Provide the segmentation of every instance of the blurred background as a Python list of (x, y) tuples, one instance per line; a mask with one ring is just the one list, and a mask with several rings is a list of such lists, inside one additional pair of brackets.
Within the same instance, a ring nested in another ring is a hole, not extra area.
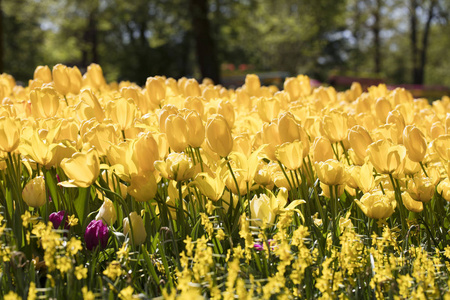
[(448, 93), (450, 84), (450, 25), (449, 20), (450, 0), (263, 0), (136, 0), (132, 1), (114, 0), (0, 0), (0, 73), (7, 72), (26, 85), (37, 65), (54, 65), (58, 63), (79, 67), (82, 73), (92, 61), (101, 65), (108, 81), (127, 80), (143, 85), (148, 76), (163, 75), (178, 78), (185, 76), (200, 79), (207, 77), (226, 86), (240, 86), (246, 73), (257, 73), (264, 83), (281, 85), (285, 77), (306, 74), (317, 81), (334, 85), (338, 88), (346, 88), (356, 79), (367, 85), (382, 82), (395, 86), (401, 85), (413, 90), (426, 90), (431, 93)]

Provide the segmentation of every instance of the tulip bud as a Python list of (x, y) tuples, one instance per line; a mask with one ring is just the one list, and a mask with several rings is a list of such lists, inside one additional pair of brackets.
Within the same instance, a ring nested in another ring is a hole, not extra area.
[(382, 219), (390, 217), (393, 213), (396, 207), (396, 202), (391, 199), (380, 191), (377, 191), (373, 193), (367, 193), (363, 195), (360, 201), (356, 200), (355, 201), (360, 208), (367, 217), (377, 219)]
[(226, 120), (229, 127), (232, 128), (233, 128), (235, 121), (235, 113), (233, 105), (228, 101), (224, 100), (221, 100), (218, 105), (217, 108), (217, 114), (222, 115), (225, 119)]
[(70, 87), (69, 91), (73, 94), (79, 94), (82, 84), (82, 76), (80, 70), (75, 66), (72, 68), (68, 68), (68, 73), (70, 80)]
[(142, 132), (138, 137), (138, 138), (132, 141), (131, 150), (132, 148), (132, 159), (138, 167), (138, 173), (144, 173), (148, 171), (154, 171), (154, 162), (160, 158), (160, 152), (158, 147), (160, 143), (156, 142), (154, 135), (150, 132), (142, 134)]
[(231, 151), (233, 147), (233, 141), (231, 133), (231, 129), (229, 128), (228, 124), (223, 116), (219, 115), (216, 115), (210, 118), (209, 117), (206, 127), (206, 141), (211, 150), (223, 157), (228, 156)]
[(275, 161), (276, 159), (275, 152), (276, 146), (281, 145), (281, 141), (278, 126), (276, 122), (272, 122), (270, 123), (265, 123), (263, 124), (262, 133), (262, 140), (263, 144), (267, 144), (267, 146), (264, 150), (265, 153), (269, 159)]
[(263, 98), (259, 98), (256, 104), (258, 113), (262, 121), (266, 122), (270, 122), (275, 118), (278, 116), (280, 109), (280, 103), (278, 99), (274, 97), (269, 98), (261, 97)]
[(166, 105), (164, 106), (163, 106), (159, 113), (158, 120), (159, 120), (159, 124), (160, 132), (162, 133), (166, 133), (166, 119), (167, 119), (169, 115), (176, 114), (178, 114), (178, 110), (176, 106), (172, 105)]
[(386, 98), (382, 97), (380, 99), (379, 97), (375, 103), (375, 112), (377, 117), (382, 124), (385, 124), (389, 113), (392, 109), (392, 106), (390, 102)]
[(298, 79), (294, 77), (290, 77), (292, 78), (287, 78), (284, 83), (284, 90), (288, 92), (292, 101), (297, 101), (299, 97), (303, 96), (302, 87), (301, 89), (300, 83)]
[[(49, 216), (49, 221), (51, 221), (54, 227), (54, 229), (59, 229), (60, 226), (63, 220), (66, 215), (66, 213), (63, 209), (62, 211), (56, 212), (51, 213)], [(65, 230), (69, 229), (69, 224), (68, 226), (67, 218), (64, 227)]]
[(146, 89), (147, 97), (154, 107), (158, 107), (160, 106), (162, 101), (165, 97), (165, 93), (166, 93), (165, 89), (164, 84), (159, 81), (158, 79), (151, 77), (149, 77), (146, 82)]
[(39, 66), (35, 69), (33, 78), (36, 80), (37, 79), (42, 80), (43, 83), (50, 83), (52, 80), (52, 74), (50, 68), (47, 66)]
[(259, 95), (259, 91), (261, 87), (261, 85), (260, 80), (258, 76), (254, 74), (247, 74), (245, 80), (245, 88), (247, 92), (250, 96), (257, 96)]
[(46, 192), (45, 181), (43, 176), (37, 176), (29, 181), (25, 186), (22, 192), (22, 197), (25, 203), (29, 206), (37, 208), (45, 204), (46, 202)]
[(185, 117), (187, 128), (187, 137), (188, 143), (191, 147), (195, 148), (199, 148), (203, 143), (205, 138), (205, 127), (200, 115), (195, 111), (190, 111)]
[(201, 96), (201, 90), (198, 83), (195, 79), (191, 78), (191, 79), (186, 80), (184, 87), (184, 95), (187, 96)]
[(165, 122), (165, 127), (167, 139), (170, 147), (173, 151), (177, 152), (181, 152), (185, 150), (188, 145), (188, 139), (187, 124), (185, 119), (181, 115), (173, 114), (168, 116)]
[(142, 218), (135, 212), (131, 212), (128, 218), (124, 218), (123, 221), (123, 232), (126, 236), (130, 231), (130, 219), (131, 221), (131, 231), (132, 229), (131, 240), (132, 240), (134, 245), (138, 246), (145, 242), (147, 235), (145, 228), (145, 226)]
[(331, 110), (328, 114), (324, 115), (321, 122), (320, 130), (323, 136), (327, 137), (332, 143), (340, 142), (347, 138), (348, 123), (348, 119), (347, 114), (336, 110)]
[(423, 133), (417, 127), (410, 125), (405, 127), (403, 134), (403, 143), (407, 150), (408, 156), (412, 161), (416, 162), (420, 162), (424, 159), (427, 149), (427, 142), (425, 137)]
[(371, 137), (367, 130), (364, 127), (357, 125), (350, 129), (348, 136), (348, 141), (353, 149), (357, 157), (362, 161), (364, 161), (366, 154), (367, 147), (373, 142)]
[(200, 97), (187, 97), (184, 102), (183, 106), (187, 109), (196, 111), (200, 116), (202, 118), (204, 114), (204, 103), (203, 105), (204, 98)]
[(70, 91), (71, 86), (70, 85), (70, 79), (67, 66), (60, 64), (58, 64), (53, 67), (52, 74), (55, 87), (56, 90), (63, 95), (67, 95)]
[(58, 111), (59, 105), (59, 98), (57, 92), (52, 88), (36, 88), (30, 92), (30, 98), (32, 110), (33, 115), (37, 118), (47, 118), (54, 117)]
[(110, 199), (106, 198), (105, 198), (103, 203), (99, 210), (99, 211), (95, 218), (97, 220), (101, 220), (105, 222), (108, 226), (111, 226), (116, 221), (117, 217), (117, 213), (114, 205)]
[(320, 136), (315, 139), (312, 148), (313, 154), (313, 158), (314, 162), (326, 161), (326, 160), (335, 158), (334, 157), (333, 150), (330, 142), (327, 138)]
[(264, 194), (262, 194), (258, 197), (256, 194), (250, 201), (249, 206), (250, 204), (251, 215), (252, 219), (255, 219), (255, 221), (251, 221), (257, 226), (261, 226), (264, 224), (272, 224), (275, 220), (276, 216), (273, 211), (270, 204), (270, 197)]
[(280, 162), (289, 170), (295, 170), (299, 169), (302, 165), (303, 161), (302, 162), (303, 156), (303, 146), (301, 141), (296, 140), (296, 141), (285, 143), (281, 145), (276, 147), (275, 155)]
[(0, 150), (7, 152), (12, 152), (19, 146), (20, 140), (20, 134), (21, 130), (19, 122), (10, 117), (0, 117)]
[(137, 108), (135, 102), (131, 98), (127, 99), (121, 97), (108, 103), (107, 107), (107, 111), (110, 117), (115, 123), (119, 124), (121, 130), (125, 130), (132, 127), (136, 117), (137, 113)]
[(102, 86), (106, 85), (106, 83), (101, 66), (97, 64), (93, 63), (88, 66), (87, 71), (85, 75), (86, 81), (89, 86), (97, 90), (99, 90)]
[(98, 245), (102, 249), (106, 248), (108, 240), (109, 230), (107, 226), (100, 220), (92, 220), (88, 225), (85, 232), (84, 237), (87, 250), (94, 250)]

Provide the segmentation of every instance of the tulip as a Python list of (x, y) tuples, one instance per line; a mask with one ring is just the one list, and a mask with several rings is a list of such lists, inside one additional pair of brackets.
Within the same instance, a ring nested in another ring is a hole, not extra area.
[(161, 134), (162, 133), (166, 133), (166, 120), (168, 117), (169, 116), (173, 114), (178, 114), (178, 110), (176, 106), (172, 105), (166, 105), (162, 107), (162, 108), (159, 112), (158, 118), (159, 122), (159, 126)]
[(155, 175), (151, 172), (144, 172), (146, 173), (141, 173), (137, 175), (132, 175), (131, 177), (130, 184), (127, 188), (128, 194), (130, 194), (136, 201), (141, 202), (145, 202), (151, 200), (155, 197), (157, 190), (157, 183)]
[(189, 145), (194, 148), (198, 148), (202, 145), (205, 138), (205, 127), (200, 115), (195, 111), (191, 111), (187, 113), (187, 115), (183, 118), (185, 118), (187, 127), (187, 140)]
[(259, 95), (259, 91), (261, 87), (261, 85), (260, 80), (258, 76), (254, 74), (247, 74), (245, 80), (245, 86), (244, 86), (247, 92), (250, 96), (257, 96)]
[(348, 140), (350, 144), (356, 155), (360, 161), (364, 161), (366, 154), (367, 147), (373, 142), (371, 137), (367, 130), (364, 127), (357, 125), (350, 129), (348, 136)]
[(273, 122), (269, 123), (265, 123), (263, 124), (262, 133), (262, 143), (267, 145), (264, 152), (270, 160), (276, 161), (275, 150), (276, 150), (276, 146), (281, 145), (281, 141), (279, 133), (279, 131), (277, 123)]
[(130, 146), (130, 148), (132, 155), (132, 160), (138, 169), (138, 173), (145, 173), (149, 171), (154, 171), (154, 162), (160, 158), (159, 143), (155, 139), (154, 135), (150, 132), (149, 132), (139, 135), (137, 139), (133, 140)]
[(107, 224), (108, 226), (112, 226), (116, 220), (117, 218), (117, 213), (114, 205), (110, 199), (106, 198), (105, 198), (103, 203), (99, 210), (99, 211), (95, 218), (97, 220), (101, 220)]
[(63, 95), (67, 95), (70, 91), (70, 79), (67, 66), (60, 64), (58, 64), (53, 67), (52, 73), (54, 84), (56, 90)]
[(156, 169), (160, 172), (162, 177), (172, 180), (178, 181), (182, 181), (187, 180), (193, 177), (195, 171), (192, 159), (185, 154), (181, 153), (172, 152), (167, 157), (166, 161), (155, 161), (154, 165)]
[(263, 98), (259, 98), (256, 104), (258, 113), (262, 121), (266, 122), (270, 122), (275, 118), (277, 117), (280, 110), (280, 104), (278, 99), (274, 97), (270, 98), (265, 98), (261, 97)]
[(427, 142), (425, 137), (423, 133), (417, 127), (410, 125), (405, 127), (403, 134), (403, 143), (407, 150), (408, 157), (415, 162), (422, 162), (425, 156), (427, 149)]
[(68, 73), (70, 80), (70, 90), (69, 88), (70, 93), (74, 94), (78, 94), (80, 91), (82, 84), (82, 75), (79, 69), (75, 66), (71, 68), (68, 68)]
[(92, 220), (88, 225), (85, 231), (84, 237), (87, 249), (92, 250), (99, 246), (102, 249), (106, 248), (108, 240), (109, 231), (107, 225), (102, 222), (104, 221), (98, 220)]
[(377, 191), (372, 193), (367, 193), (362, 196), (361, 200), (354, 200), (360, 208), (367, 217), (375, 219), (381, 219), (390, 217), (393, 213), (396, 207), (396, 202), (385, 195), (381, 191)]
[(106, 155), (110, 146), (119, 144), (121, 140), (121, 135), (119, 130), (112, 124), (101, 123), (96, 125), (86, 132), (82, 137), (83, 142), (92, 144), (91, 145), (97, 149), (99, 157)]
[(333, 185), (341, 185), (345, 184), (348, 179), (349, 175), (347, 171), (345, 166), (340, 162), (333, 159), (331, 159), (324, 162), (316, 162), (315, 165), (316, 172), (319, 179), (322, 183), (332, 186)]
[(21, 130), (19, 122), (10, 117), (0, 117), (0, 150), (7, 152), (13, 152), (19, 146), (20, 140), (20, 132)]
[(407, 190), (410, 195), (414, 200), (419, 201), (426, 203), (430, 201), (432, 198), (434, 194), (435, 189), (435, 185), (433, 183), (428, 177), (416, 176), (413, 179), (408, 181)]
[(198, 83), (195, 79), (191, 78), (191, 79), (186, 80), (183, 90), (184, 90), (184, 95), (187, 96), (201, 96), (201, 91)]
[(222, 196), (224, 191), (225, 185), (223, 179), (219, 175), (221, 171), (220, 167), (217, 171), (218, 174), (214, 177), (211, 176), (207, 173), (200, 173), (196, 175), (195, 179), (192, 184), (198, 187), (201, 193), (211, 200), (214, 201), (218, 201)]
[(246, 133), (242, 134), (240, 134), (234, 137), (233, 142), (233, 151), (242, 153), (247, 157), (251, 156), (252, 150), (252, 142), (249, 135)]
[(110, 117), (113, 121), (119, 125), (121, 130), (125, 130), (131, 128), (136, 117), (137, 113), (137, 108), (135, 102), (131, 98), (127, 99), (121, 97), (110, 102), (109, 102), (106, 109)]
[(168, 116), (165, 122), (165, 127), (167, 139), (170, 147), (173, 151), (178, 152), (182, 152), (187, 148), (188, 144), (188, 130), (186, 121), (181, 115), (177, 114), (173, 114)]
[(285, 143), (281, 145), (276, 147), (275, 154), (277, 158), (287, 169), (291, 170), (295, 170), (299, 169), (302, 165), (303, 161), (303, 145), (301, 141), (296, 140), (296, 141)]
[(446, 161), (450, 161), (450, 134), (445, 134), (447, 135), (440, 136), (432, 142), (432, 146), (434, 150), (435, 151), (436, 151), (440, 158)]
[[(268, 165), (269, 171), (270, 169), (271, 181), (279, 188), (286, 188), (287, 190), (291, 190), (291, 185), (290, 185), (288, 180), (281, 169), (278, 163), (269, 163)], [(295, 188), (297, 182), (294, 181), (290, 184), (293, 184)]]
[(377, 117), (382, 124), (385, 124), (389, 113), (392, 109), (392, 104), (391, 106), (390, 101), (383, 97), (376, 99), (375, 108), (375, 112)]
[(130, 219), (131, 221), (131, 231), (132, 229), (131, 240), (132, 240), (134, 245), (138, 246), (145, 242), (147, 235), (145, 228), (145, 226), (142, 218), (135, 212), (131, 212), (128, 217), (123, 219), (123, 232), (126, 236), (130, 231)]
[(445, 178), (444, 180), (439, 183), (436, 189), (439, 194), (447, 201), (450, 202), (450, 182), (449, 178)]
[(278, 126), (281, 143), (292, 142), (295, 140), (302, 140), (301, 129), (301, 124), (295, 119), (294, 115), (290, 112), (286, 112), (281, 115), (278, 120)]
[(313, 156), (313, 160), (314, 162), (318, 162), (322, 161), (323, 162), (329, 159), (333, 159), (334, 155), (331, 143), (327, 138), (320, 136), (321, 137), (316, 137), (312, 146)]
[(50, 83), (52, 80), (52, 74), (50, 68), (47, 66), (39, 66), (35, 69), (33, 78), (36, 80), (37, 79), (42, 80), (43, 83)]
[(79, 187), (86, 188), (92, 185), (93, 183), (98, 177), (100, 173), (100, 163), (98, 155), (95, 149), (92, 148), (85, 153), (81, 152), (74, 153), (71, 158), (65, 159), (61, 162), (61, 167), (65, 173), (69, 177), (69, 181), (64, 182), (60, 182), (59, 185), (67, 187)]
[(46, 192), (45, 181), (43, 176), (37, 176), (29, 181), (25, 186), (22, 192), (22, 197), (25, 203), (29, 206), (37, 208), (45, 204), (47, 199), (46, 196)]
[(401, 145), (394, 145), (391, 141), (387, 140), (380, 140), (376, 142), (369, 145), (367, 150), (369, 157), (370, 161), (379, 174), (391, 174), (397, 170), (402, 164), (405, 158), (406, 154), (406, 148)]
[(157, 79), (155, 78), (149, 77), (148, 79), (147, 77), (146, 86), (145, 84), (146, 89), (147, 97), (154, 107), (159, 107), (164, 99), (166, 95), (164, 84)]
[(271, 205), (269, 196), (265, 195), (266, 194), (262, 194), (258, 197), (256, 194), (249, 203), (251, 212), (252, 219), (257, 219), (254, 222), (256, 226), (261, 226), (264, 224), (273, 224), (276, 216)]
[(229, 128), (233, 128), (235, 121), (235, 113), (233, 105), (228, 101), (224, 100), (220, 100), (218, 104), (217, 109), (217, 114), (222, 115), (225, 119), (226, 120), (229, 127)]
[(423, 211), (423, 204), (421, 201), (417, 201), (412, 198), (410, 194), (406, 191), (404, 192), (402, 192), (401, 197), (404, 205), (408, 210), (413, 212), (418, 213)]
[(324, 115), (321, 121), (320, 126), (320, 130), (323, 136), (327, 137), (332, 143), (340, 142), (347, 138), (348, 123), (348, 119), (347, 114), (336, 110), (331, 110), (329, 113)]
[[(53, 223), (54, 229), (59, 229), (60, 226), (63, 220), (66, 215), (66, 213), (63, 209), (62, 211), (56, 212), (51, 213), (49, 216), (49, 221)], [(64, 229), (69, 229), (69, 226), (67, 220), (66, 218)]]
[(233, 147), (233, 141), (231, 133), (231, 129), (229, 128), (228, 124), (223, 116), (219, 115), (214, 115), (213, 117), (209, 118), (206, 127), (206, 141), (211, 150), (221, 156), (224, 157), (228, 156), (231, 151)]
[(101, 66), (97, 64), (93, 63), (88, 66), (87, 71), (84, 76), (85, 81), (87, 85), (97, 90), (106, 85), (106, 83)]

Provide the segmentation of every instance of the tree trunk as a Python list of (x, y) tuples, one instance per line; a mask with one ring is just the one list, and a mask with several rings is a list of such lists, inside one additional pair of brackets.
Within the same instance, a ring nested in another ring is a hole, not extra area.
[(2, 1), (0, 0), (0, 73), (3, 73), (4, 69), (3, 59), (4, 55), (4, 49), (3, 40), (4, 42), (3, 35), (3, 14), (2, 5)]
[(381, 12), (382, 0), (376, 0), (376, 6), (374, 12), (374, 19), (375, 19), (373, 27), (374, 41), (375, 53), (374, 57), (375, 69), (374, 71), (378, 74), (381, 73), (382, 67), (381, 46), (380, 34), (381, 26)]
[(208, 0), (189, 0), (189, 8), (192, 18), (192, 25), (196, 48), (196, 54), (200, 69), (203, 78), (207, 77), (213, 80), (215, 84), (220, 83), (220, 74), (215, 42), (212, 36), (210, 22), (208, 18)]
[(427, 53), (429, 41), (429, 36), (432, 19), (433, 19), (434, 15), (433, 11), (436, 3), (436, 1), (432, 0), (428, 11), (427, 21), (426, 22), (422, 40), (422, 44), (420, 54), (420, 64), (418, 70), (417, 78), (417, 82), (418, 84), (422, 84), (424, 83), (425, 75), (425, 70), (427, 57)]

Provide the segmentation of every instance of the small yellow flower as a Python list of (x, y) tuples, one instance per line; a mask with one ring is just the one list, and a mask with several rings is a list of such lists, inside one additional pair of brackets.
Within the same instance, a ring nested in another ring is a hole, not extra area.
[(72, 226), (71, 227), (78, 225), (79, 220), (77, 220), (79, 219), (74, 216), (76, 215), (72, 215), (68, 217), (68, 226)]
[(87, 278), (88, 269), (83, 266), (84, 265), (78, 265), (80, 266), (76, 266), (75, 269), (74, 274), (78, 280), (84, 279)]
[(36, 286), (34, 282), (30, 282), (29, 290), (27, 299), (30, 300), (35, 300), (36, 298), (37, 291)]
[(26, 212), (21, 216), (22, 220), (23, 227), (27, 227), (30, 222), (31, 217), (32, 217), (31, 213), (27, 210), (28, 211), (24, 211)]
[(62, 256), (57, 258), (56, 267), (60, 270), (62, 274), (67, 273), (72, 267), (72, 263), (70, 258), (66, 256)]
[(128, 287), (121, 290), (119, 294), (119, 298), (123, 300), (127, 300), (135, 298), (133, 296), (134, 289), (130, 286), (128, 286)]
[(103, 274), (110, 278), (113, 281), (118, 277), (125, 273), (124, 272), (121, 267), (120, 263), (117, 261), (112, 261), (104, 271)]
[(22, 298), (12, 291), (11, 291), (3, 297), (5, 298), (3, 299), (8, 300), (21, 300)]
[(67, 253), (73, 256), (77, 254), (78, 252), (79, 251), (83, 249), (81, 241), (77, 239), (74, 237), (72, 237), (70, 241), (67, 244)]
[(95, 295), (91, 291), (90, 292), (86, 286), (82, 288), (83, 299), (86, 300), (93, 300), (95, 299)]
[(122, 258), (126, 259), (128, 258), (129, 248), (127, 243), (123, 243), (122, 247), (118, 250), (116, 254), (117, 254), (118, 259), (122, 259)]

